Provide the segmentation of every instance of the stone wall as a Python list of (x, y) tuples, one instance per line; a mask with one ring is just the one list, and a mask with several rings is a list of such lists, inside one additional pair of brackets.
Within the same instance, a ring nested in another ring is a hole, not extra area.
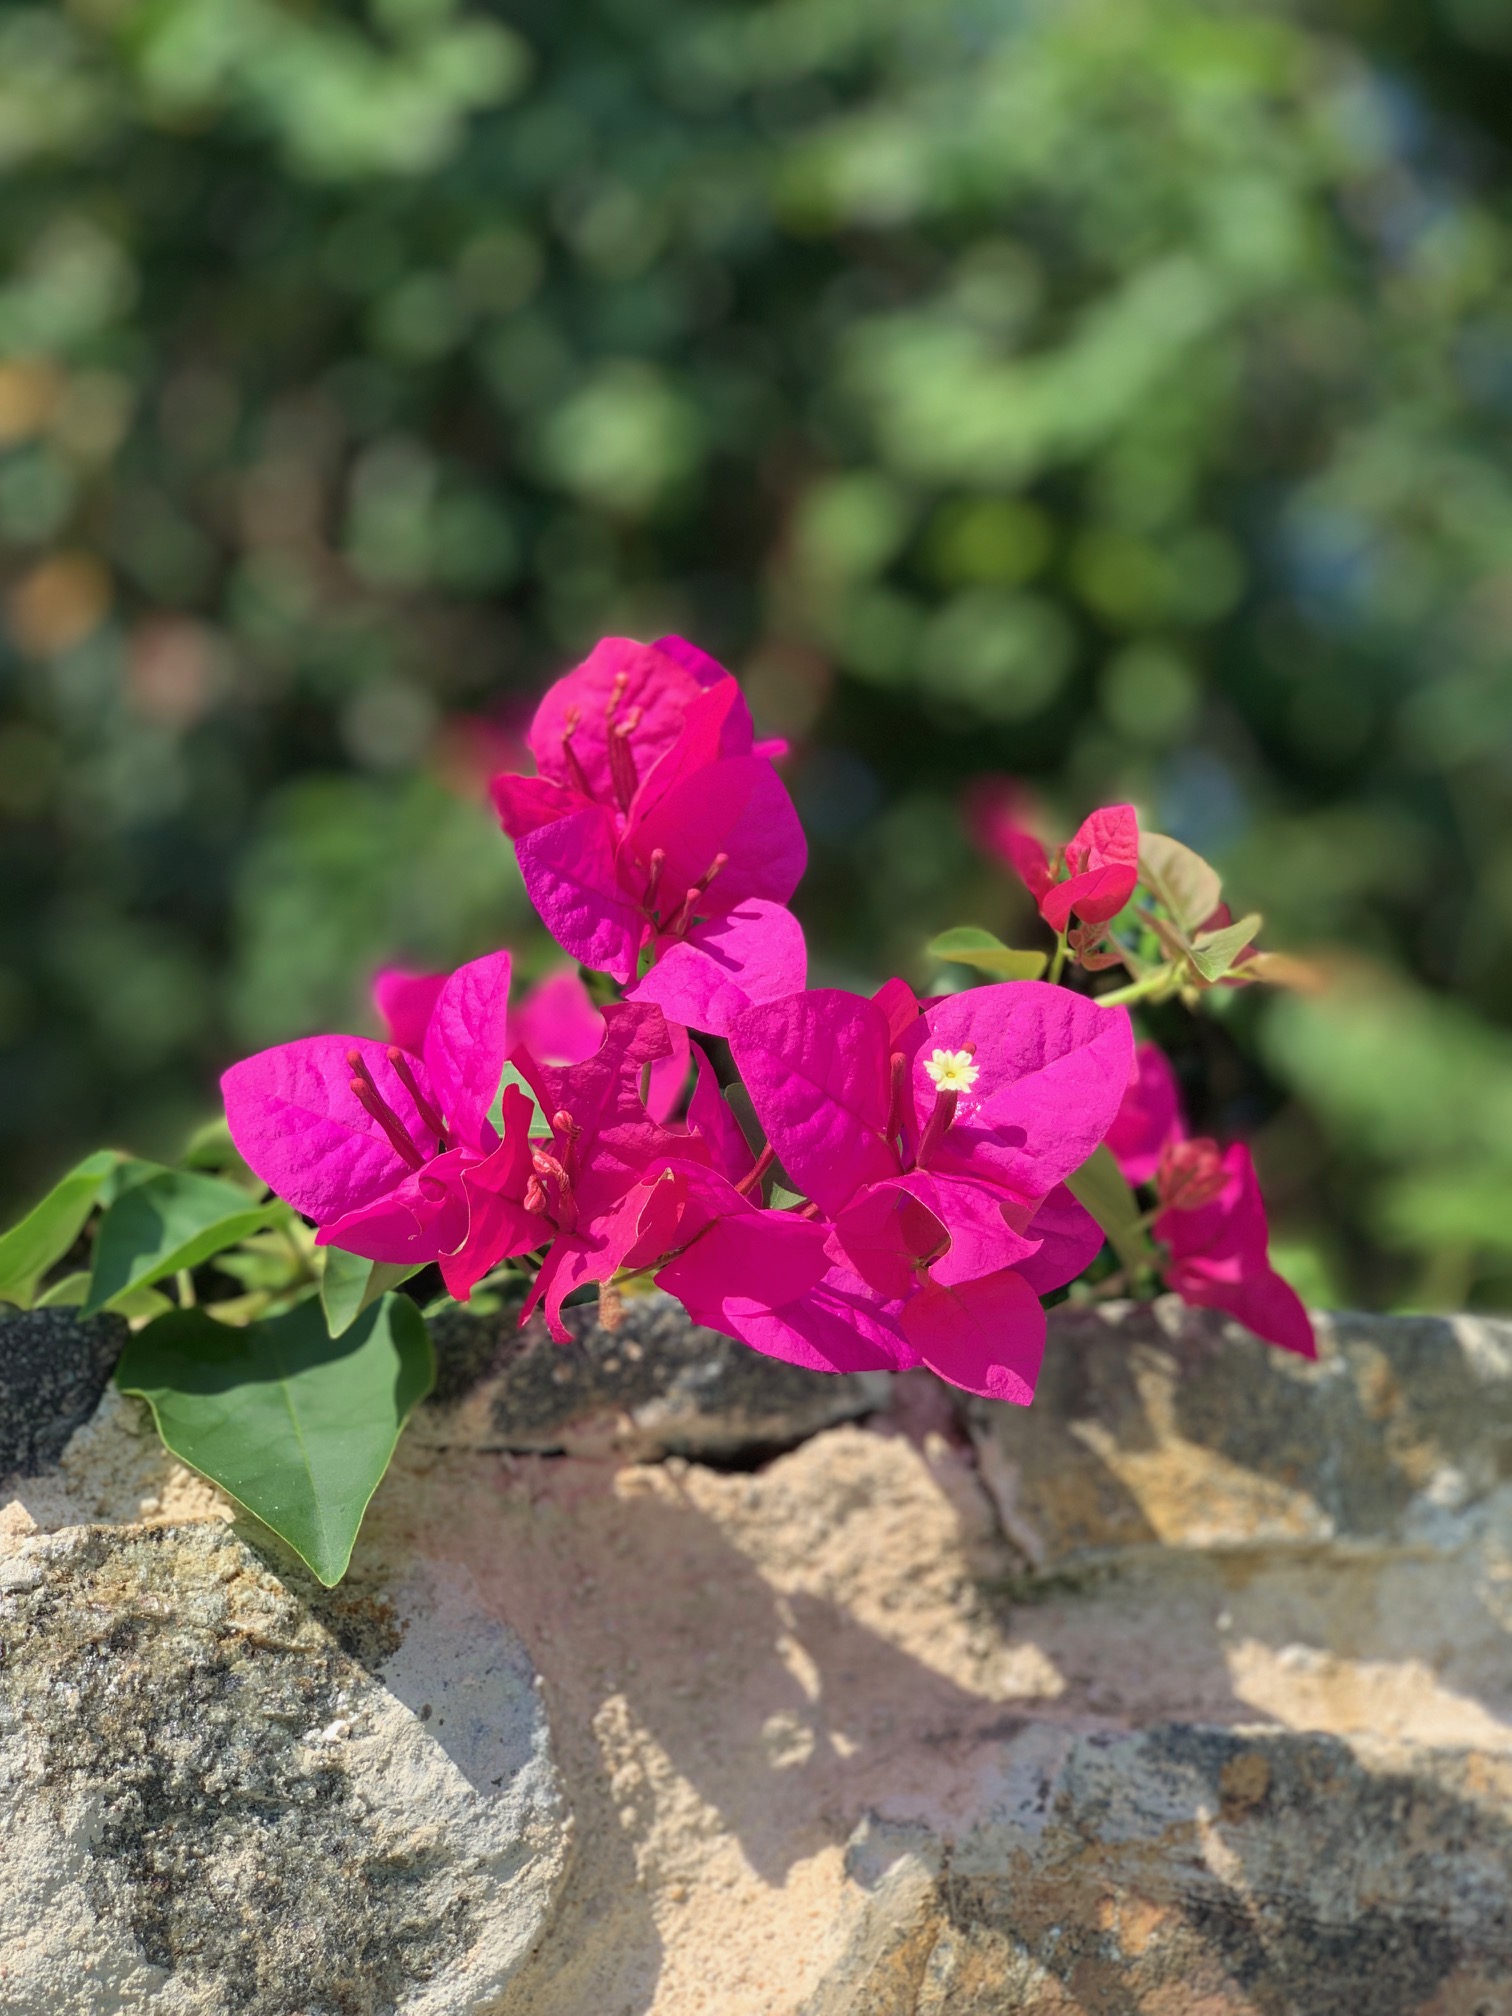
[(825, 1380), (765, 1363), (649, 1298), (612, 1337), (585, 1321), (573, 1348), (459, 1317), (441, 1331), (442, 1380), (374, 1504), (348, 1583), (325, 1593), (209, 1487), (165, 1458), (134, 1406), (102, 1388), (111, 1339), (57, 1314), (0, 1321), (12, 1479), (0, 1489), (0, 2002), (6, 2016), (223, 2016), (1007, 2016), (1512, 2016), (1512, 1325), (1336, 1317), (1312, 1368), (1175, 1306), (1058, 1318), (1033, 1410), (963, 1402), (929, 1378)]

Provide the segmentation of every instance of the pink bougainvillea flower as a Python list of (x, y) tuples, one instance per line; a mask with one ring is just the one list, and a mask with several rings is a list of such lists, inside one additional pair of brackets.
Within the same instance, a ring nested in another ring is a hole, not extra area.
[(622, 1266), (642, 1264), (642, 1248), (653, 1260), (669, 1247), (683, 1200), (676, 1186), (660, 1182), (665, 1163), (675, 1158), (695, 1164), (707, 1151), (698, 1137), (654, 1121), (640, 1094), (642, 1071), (671, 1053), (671, 1037), (662, 1011), (652, 1004), (624, 1002), (602, 1009), (603, 1033), (599, 1048), (588, 1058), (562, 1067), (545, 1066), (522, 1047), (511, 1057), (551, 1125), (551, 1141), (539, 1141), (531, 1151), (535, 1182), (525, 1204), (557, 1231), (524, 1310), (526, 1317), (543, 1301), (548, 1329), (557, 1342), (569, 1340), (560, 1310), (567, 1293), (590, 1283), (609, 1281)]
[(918, 1167), (941, 1179), (988, 1185), (1026, 1206), (1044, 1197), (1090, 1156), (1116, 1115), (1129, 1074), (1133, 1039), (1126, 1013), (1040, 982), (1007, 982), (975, 988), (919, 1007), (910, 1021), (883, 1004), (837, 990), (815, 990), (745, 1011), (731, 1033), (732, 1052), (765, 1131), (790, 1178), (831, 1217), (837, 1216), (860, 1189)]
[[(890, 982), (874, 999), (818, 989), (746, 1011), (731, 1029), (731, 1049), (772, 1148), (787, 1174), (829, 1220), (825, 1253), (896, 1316), (920, 1356), (939, 1370), (938, 1326), (928, 1311), (920, 1320), (929, 1349), (909, 1332), (903, 1315), (926, 1289), (952, 1290), (1017, 1272), (1020, 1284), (1000, 1289), (1000, 1314), (1074, 1277), (1100, 1247), (1100, 1234), (1062, 1184), (1107, 1133), (1129, 1079), (1133, 1044), (1126, 1013), (1039, 983), (1000, 983), (921, 1006), (901, 982)], [(1002, 1331), (1005, 1352), (1021, 1378), (1040, 1348), (1012, 1324)], [(986, 1290), (968, 1300), (983, 1325), (993, 1304)], [(978, 1376), (964, 1359), (961, 1384)]]
[(318, 1036), (274, 1047), (232, 1066), (221, 1079), (228, 1126), (242, 1158), (276, 1193), (319, 1227), (317, 1241), (380, 1261), (410, 1265), (440, 1259), (464, 1295), (484, 1268), (470, 1275), (472, 1234), (468, 1176), (487, 1166), (490, 1197), (487, 1243), (498, 1259), (540, 1243), (540, 1226), (514, 1200), (510, 1182), (530, 1115), (529, 1101), (516, 1091), (503, 1105), (504, 1139), (489, 1119), (506, 1060), (509, 955), (501, 952), (463, 966), (436, 986), (406, 975), (385, 990), (391, 1017), (415, 1047), (340, 1035)]
[(1026, 1406), (1032, 1400), (1045, 1345), (1047, 1316), (1035, 1290), (1019, 1272), (1009, 1269), (951, 1285), (933, 1278), (900, 1309), (901, 1326), (924, 1364), (955, 1386), (991, 1398)]
[[(597, 1051), (604, 1038), (604, 1020), (577, 971), (565, 967), (545, 977), (526, 992), (510, 1019), (514, 1040), (525, 1048), (539, 1064), (557, 1067), (583, 1062)], [(686, 1027), (668, 1020), (670, 1052), (651, 1065), (645, 1104), (653, 1120), (668, 1120), (677, 1110), (687, 1083), (690, 1065), (690, 1045)]]
[(688, 1128), (704, 1142), (710, 1166), (733, 1185), (742, 1186), (750, 1180), (758, 1159), (745, 1138), (734, 1113), (723, 1097), (713, 1068), (701, 1046), (693, 1045), (695, 1084), (686, 1115)]
[(1125, 907), (1138, 881), (1139, 842), (1137, 816), (1130, 804), (1102, 808), (1090, 814), (1067, 844), (1050, 854), (1038, 838), (1021, 823), (1022, 798), (1012, 785), (1001, 782), (977, 792), (972, 824), (980, 843), (1013, 869), (1024, 883), (1046, 923), (1059, 933), (1066, 930), (1073, 911), (1086, 925), (1107, 923)]
[(1316, 1350), (1311, 1323), (1298, 1296), (1269, 1264), (1267, 1217), (1249, 1150), (1237, 1144), (1224, 1151), (1214, 1139), (1189, 1136), (1175, 1074), (1157, 1045), (1139, 1044), (1133, 1073), (1107, 1141), (1126, 1179), (1135, 1186), (1154, 1182), (1160, 1207), (1153, 1234), (1168, 1252), (1163, 1274), (1168, 1285), (1191, 1304), (1221, 1309), (1273, 1344), (1313, 1358)]
[(1185, 1126), (1176, 1077), (1167, 1059), (1156, 1045), (1147, 1041), (1137, 1046), (1131, 1078), (1122, 1103), (1105, 1140), (1127, 1181), (1137, 1186), (1153, 1180), (1162, 1154), (1169, 1144), (1184, 1138)]
[(919, 1361), (898, 1327), (897, 1312), (858, 1278), (832, 1264), (826, 1250), (827, 1226), (796, 1212), (765, 1209), (708, 1170), (691, 1179), (695, 1193), (682, 1213), (676, 1235), (678, 1249), (658, 1268), (657, 1284), (678, 1297), (694, 1320), (787, 1363), (827, 1372), (900, 1369)]
[(389, 1040), (412, 1055), (420, 1056), (437, 1001), (448, 977), (445, 973), (419, 973), (397, 968), (385, 968), (376, 975), (372, 991), (374, 1005), (389, 1034)]
[[(900, 1370), (922, 1363), (964, 1389), (1027, 1404), (1043, 1351), (1046, 1320), (1036, 1292), (1019, 1273), (1006, 1269), (959, 1284), (909, 1279), (906, 1294), (890, 1296), (834, 1259), (827, 1226), (798, 1213), (759, 1208), (749, 1197), (727, 1193), (702, 1230), (657, 1272), (658, 1284), (677, 1296), (695, 1320), (783, 1361), (826, 1372)], [(685, 1212), (677, 1237), (686, 1241), (692, 1217)], [(926, 1245), (940, 1229), (923, 1230)], [(701, 1172), (707, 1208), (708, 1172)]]
[(711, 966), (669, 984), (661, 1004), (679, 1021), (700, 1027), (699, 1014), (732, 1012), (731, 986), (749, 1000), (789, 987), (802, 936), (782, 908), (802, 876), (807, 854), (795, 810), (771, 763), (772, 746), (755, 744), (748, 710), (734, 679), (684, 640), (664, 639), (651, 646), (610, 638), (547, 693), (529, 735), (538, 775), (497, 777), (492, 790), (501, 821), (514, 842), (528, 894), (556, 941), (579, 961), (629, 986), (646, 945), (663, 958), (678, 946), (705, 952)]
[(1317, 1355), (1312, 1325), (1302, 1301), (1269, 1263), (1267, 1219), (1250, 1153), (1241, 1143), (1222, 1151), (1211, 1141), (1189, 1141), (1167, 1151), (1158, 1176), (1163, 1208), (1154, 1225), (1155, 1236), (1169, 1251), (1165, 1280), (1189, 1304), (1222, 1310), (1266, 1341), (1310, 1359)]
[(1036, 1210), (1025, 1235), (1037, 1242), (1033, 1253), (1014, 1264), (1016, 1270), (1039, 1295), (1047, 1295), (1079, 1278), (1102, 1250), (1105, 1234), (1092, 1216), (1063, 1184), (1051, 1191)]
[(697, 923), (681, 938), (659, 933), (655, 946), (655, 963), (629, 994), (630, 999), (656, 1001), (670, 1019), (716, 1035), (727, 1034), (735, 1018), (749, 1006), (801, 991), (807, 978), (806, 948), (802, 930), (793, 914), (780, 904), (752, 898), (724, 915)]

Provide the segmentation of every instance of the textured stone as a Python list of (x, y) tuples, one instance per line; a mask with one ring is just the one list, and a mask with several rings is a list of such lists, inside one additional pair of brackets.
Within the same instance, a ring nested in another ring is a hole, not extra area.
[(1141, 1731), (1078, 1732), (1033, 1725), (982, 1754), (981, 1812), (950, 1841), (923, 1829), (862, 1824), (848, 1851), (849, 1874), (872, 1894), (841, 1963), (803, 2009), (806, 2016), (1129, 2016), (1136, 2012), (1297, 2012), (1297, 2016), (1499, 2016), (1512, 2006), (1512, 1915), (1507, 1906), (1512, 1850), (1512, 1762), (1299, 1735), (1173, 1725)]
[(564, 1866), (566, 1825), (530, 1664), (517, 1640), (477, 1610), (456, 1575), (392, 1586), (384, 1596), (322, 1598), (280, 1579), (223, 1526), (80, 1529), (13, 1538), (0, 1557), (0, 2003), (9, 2016), (108, 2016), (116, 2010), (261, 2016), (449, 2016), (489, 2008), (540, 1934)]
[(73, 1431), (89, 1419), (99, 1401), (128, 1334), (124, 1320), (112, 1316), (83, 1321), (74, 1309), (58, 1308), (22, 1311), (0, 1304), (0, 1480), (12, 1474), (35, 1475), (56, 1464)]
[[(569, 1352), (476, 1325), (448, 1339), (442, 1402), (402, 1444), (363, 1530), (353, 1584), (334, 1601), (262, 1566), (220, 1527), (168, 1529), (160, 1577), (145, 1567), (143, 1531), (59, 1536), (55, 1569), (40, 1535), (11, 1548), (12, 1605), (60, 1590), (57, 1620), (35, 1608), (17, 1675), (0, 1681), (43, 1709), (0, 1725), (0, 1769), (25, 1791), (20, 1875), (0, 1862), (0, 1962), (69, 1985), (45, 2010), (253, 2011), (523, 2016), (1512, 2016), (1512, 1524), (1507, 1325), (1335, 1318), (1314, 1369), (1182, 1311), (1057, 1313), (1034, 1409), (978, 1406), (913, 1373), (839, 1423), (711, 1382), (712, 1462), (666, 1451), (657, 1409), (681, 1416), (706, 1341), (654, 1303), (632, 1307), (633, 1358), (592, 1326)], [(485, 1676), (515, 1632), (542, 1678), (574, 1846), (563, 1873), (559, 1811), (545, 1795), (511, 1834), (541, 1842), (514, 1878), (454, 1876), (487, 1792), (438, 1803), (410, 1767), (360, 1775), (441, 1737), (444, 1785), (522, 1785), (486, 1753), (514, 1724)], [(0, 1533), (59, 1488), (94, 1517), (186, 1518), (194, 1497), (111, 1397), (42, 1487), (22, 1482)], [(238, 1746), (246, 1659), (270, 1708), (267, 1765)], [(322, 1810), (293, 1762), (307, 1753), (352, 1781)], [(231, 1549), (238, 1571), (217, 1600), (193, 1546)], [(319, 1648), (306, 1659), (227, 1632), (259, 1616), (261, 1636)], [(217, 1761), (266, 1798), (221, 1805)], [(304, 1858), (317, 1817), (325, 1861)]]
[(1322, 1320), (1315, 1364), (1270, 1348), (1239, 1329), (1168, 1299), (1148, 1309), (1057, 1314), (1034, 1407), (1025, 1411), (980, 1402), (970, 1412), (984, 1472), (1010, 1534), (1037, 1571), (1073, 1570), (1132, 1548), (1397, 1547), (1459, 1545), (1470, 1508), (1486, 1503), (1512, 1479), (1512, 1324), (1472, 1317), (1385, 1319), (1349, 1314)]
[(836, 1423), (865, 1415), (887, 1402), (887, 1375), (823, 1376), (764, 1357), (717, 1333), (692, 1324), (674, 1299), (658, 1292), (628, 1300), (621, 1326), (611, 1333), (599, 1326), (595, 1304), (567, 1311), (572, 1344), (554, 1345), (538, 1315), (520, 1330), (515, 1305), (487, 1318), (451, 1311), (434, 1325), (439, 1367), (437, 1391), (413, 1432), (430, 1446), (529, 1453), (613, 1453), (628, 1461), (678, 1454), (708, 1460), (754, 1460), (777, 1453)]

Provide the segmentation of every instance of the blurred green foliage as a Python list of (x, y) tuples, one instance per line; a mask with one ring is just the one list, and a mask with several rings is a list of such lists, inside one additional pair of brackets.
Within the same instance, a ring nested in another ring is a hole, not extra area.
[(971, 851), (957, 811), (963, 783), (990, 769), (1032, 778), (1067, 824), (1115, 792), (1221, 863), (1237, 904), (1267, 912), (1269, 944), (1352, 951), (1324, 998), (1227, 997), (1221, 1028), (1170, 1023), (1202, 1122), (1254, 1133), (1292, 1266), (1315, 1293), (1402, 1301), (1512, 1299), (1512, 200), (1502, 134), (1512, 18), (1486, 0), (1342, 0), (1320, 7), (1220, 0), (537, 0), (13, 0), (0, 13), (0, 1027), (4, 1189), (24, 1194), (104, 1134), (157, 1153), (206, 1105), (216, 1068), (239, 1048), (359, 1016), (366, 974), (387, 955), (446, 963), (506, 938), (546, 958), (477, 786), (511, 749), (533, 693), (601, 633), (683, 628), (744, 672), (759, 716), (800, 744), (791, 772), (815, 853), (799, 902), (821, 978), (929, 977), (923, 942), (968, 921), (1028, 943), (1029, 906)]

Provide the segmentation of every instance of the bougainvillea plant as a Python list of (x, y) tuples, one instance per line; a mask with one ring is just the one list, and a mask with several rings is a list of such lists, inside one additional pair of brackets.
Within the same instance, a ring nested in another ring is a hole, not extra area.
[(1190, 1136), (1169, 1063), (1133, 1030), (1130, 1005), (1289, 976), (1255, 941), (1258, 917), (1231, 918), (1213, 868), (1175, 840), (1141, 831), (1132, 806), (1101, 808), (1055, 849), (1029, 833), (1011, 795), (991, 790), (976, 805), (979, 837), (1021, 877), (1055, 939), (1052, 952), (1017, 951), (972, 926), (947, 931), (929, 947), (937, 988), (970, 969), (984, 979), (923, 997), (895, 976), (870, 996), (807, 986), (805, 938), (788, 905), (805, 867), (804, 835), (777, 768), (783, 745), (758, 741), (736, 680), (693, 645), (671, 637), (650, 645), (608, 639), (543, 698), (528, 738), (536, 773), (496, 777), (491, 795), (541, 920), (572, 962), (511, 1001), (511, 954), (501, 949), (445, 975), (386, 970), (373, 985), (379, 1036), (309, 1035), (233, 1064), (222, 1079), (225, 1123), (203, 1131), (174, 1169), (105, 1150), (77, 1166), (0, 1244), (0, 1299), (120, 1314), (132, 1327), (117, 1380), (149, 1401), (167, 1445), (287, 1539), (328, 1583), (343, 1574), (364, 1509), (432, 1372), (424, 1309), (518, 1287), (521, 1316), (568, 1343), (572, 1302), (596, 1294), (599, 1320), (613, 1328), (628, 1295), (659, 1286), (699, 1321), (770, 1357), (822, 1372), (926, 1368), (965, 1392), (1028, 1405), (1046, 1344), (1046, 1299), (1170, 1289), (1292, 1352), (1314, 1352), (1308, 1315), (1268, 1262), (1266, 1219), (1247, 1148)]

